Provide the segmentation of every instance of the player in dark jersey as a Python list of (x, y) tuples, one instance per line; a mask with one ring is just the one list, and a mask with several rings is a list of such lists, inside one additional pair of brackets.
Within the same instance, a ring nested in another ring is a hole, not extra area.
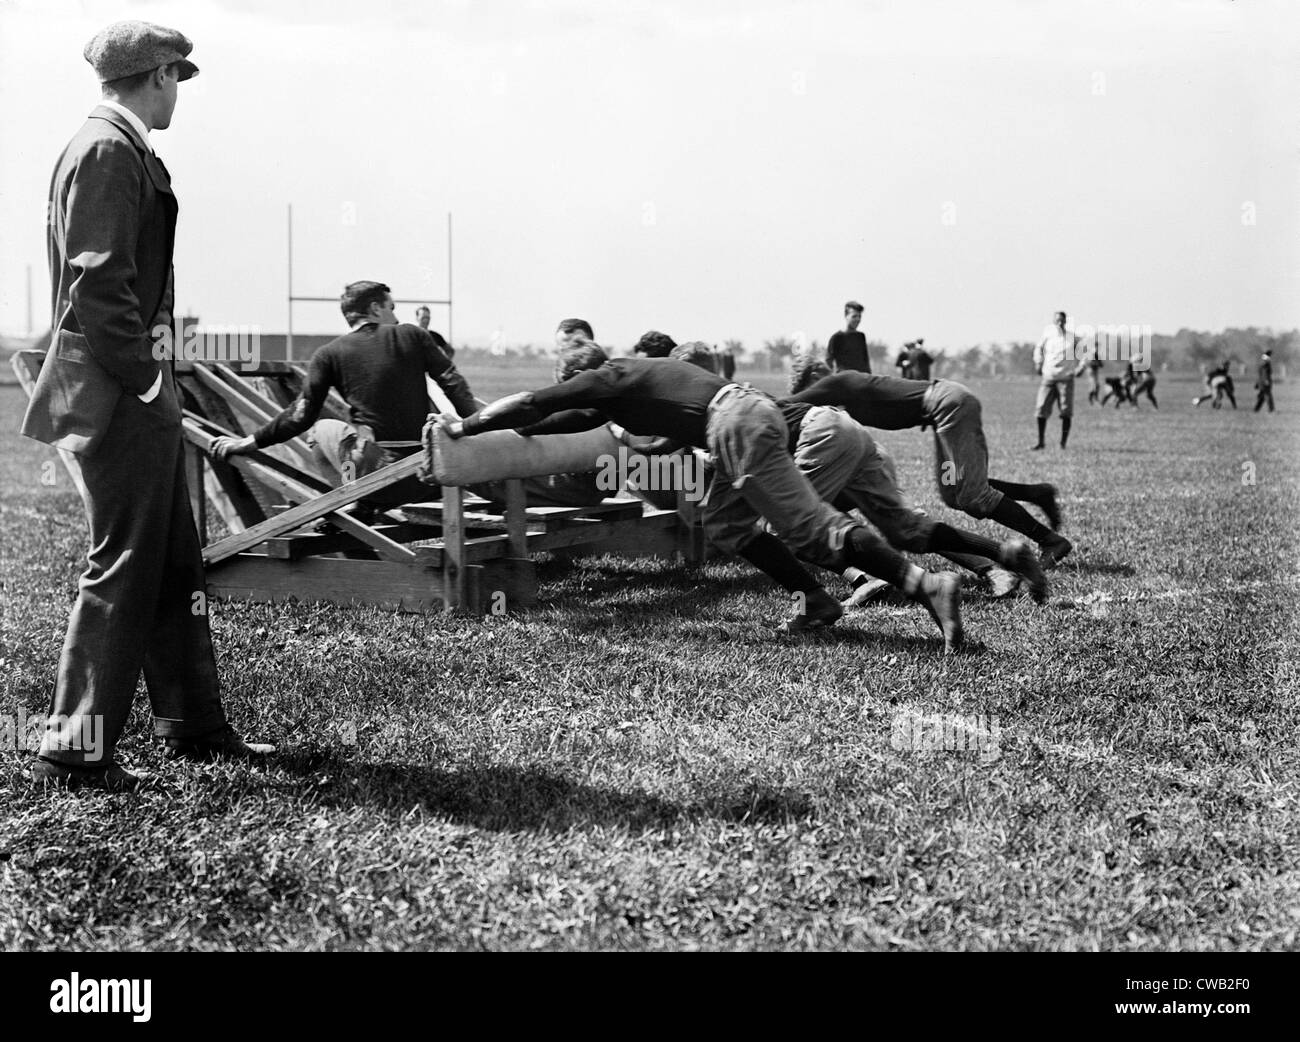
[(1130, 360), (1126, 367), (1124, 382), (1130, 403), (1136, 408), (1138, 404), (1138, 398), (1144, 395), (1150, 400), (1153, 406), (1158, 409), (1158, 403), (1154, 394), (1156, 378), (1149, 370), (1136, 370)]
[[(463, 420), (440, 420), (447, 435), (456, 438), (491, 430), (516, 429), (524, 435), (588, 430), (610, 421), (632, 434), (660, 437), (710, 451), (716, 472), (701, 509), (706, 534), (720, 550), (740, 555), (796, 596), (802, 607), (782, 628), (787, 633), (833, 625), (844, 609), (798, 561), (795, 552), (809, 562), (839, 572), (852, 565), (892, 582), (929, 611), (943, 633), (946, 653), (960, 649), (963, 639), (960, 611), (960, 583), (955, 575), (930, 573), (908, 562), (869, 528), (826, 504), (795, 466), (787, 450), (789, 433), (776, 402), (759, 391), (727, 382), (702, 368), (673, 359), (607, 359), (597, 345), (571, 346), (569, 352), (584, 352), (599, 367), (583, 370), (561, 384), (506, 396)], [(757, 529), (760, 518), (766, 518), (777, 535)]]
[(1193, 398), (1193, 404), (1198, 407), (1204, 401), (1213, 398), (1212, 408), (1218, 409), (1222, 407), (1222, 400), (1226, 396), (1236, 410), (1235, 390), (1230, 372), (1230, 365), (1229, 361), (1225, 361), (1208, 372), (1206, 378), (1207, 394)]

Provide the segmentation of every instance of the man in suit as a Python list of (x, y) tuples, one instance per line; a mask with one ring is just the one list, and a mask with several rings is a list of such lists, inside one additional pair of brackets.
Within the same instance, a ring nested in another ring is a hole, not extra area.
[[(148, 132), (170, 126), (179, 84), (199, 71), (187, 58), (193, 44), (177, 31), (132, 20), (111, 25), (89, 41), (83, 53), (101, 80), (104, 97), (56, 163), (49, 198), (48, 252), (53, 293), (52, 338), (21, 429), (24, 434), (79, 455), (91, 547), (67, 630), (46, 730), (31, 776), (38, 784), (129, 791), (142, 780), (113, 761), (142, 669), (156, 726), (167, 758), (261, 760), (275, 747), (245, 744), (226, 722), (207, 617), (203, 563), (185, 482), (180, 401), (167, 350), (172, 319), (172, 261), (177, 205), (166, 169), (153, 151)], [(91, 749), (82, 736), (94, 720), (102, 739)]]

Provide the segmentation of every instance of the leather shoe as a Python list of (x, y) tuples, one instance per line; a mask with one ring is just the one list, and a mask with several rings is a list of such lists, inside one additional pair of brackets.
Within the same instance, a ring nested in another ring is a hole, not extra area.
[(823, 589), (818, 589), (806, 594), (804, 610), (777, 626), (777, 633), (790, 635), (830, 627), (842, 616), (844, 609), (838, 601)]
[(200, 736), (171, 737), (165, 738), (164, 757), (168, 759), (180, 759), (206, 763), (222, 759), (237, 760), (248, 762), (260, 762), (277, 750), (272, 744), (246, 743), (237, 734), (232, 726), (227, 725), (217, 730)]
[(30, 771), (31, 780), (40, 787), (72, 790), (89, 789), (111, 792), (131, 792), (149, 782), (151, 775), (131, 773), (114, 763), (93, 766), (73, 765), (38, 757)]

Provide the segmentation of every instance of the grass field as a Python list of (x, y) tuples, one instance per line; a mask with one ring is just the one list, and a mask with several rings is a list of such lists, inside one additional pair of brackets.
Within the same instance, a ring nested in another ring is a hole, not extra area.
[[(1081, 407), (1071, 448), (1031, 454), (1033, 384), (1014, 381), (973, 385), (983, 399), (995, 476), (1058, 483), (1075, 552), (1055, 574), (1051, 602), (967, 600), (968, 654), (945, 661), (929, 618), (907, 606), (865, 608), (827, 635), (793, 642), (771, 634), (788, 605), (772, 586), (745, 567), (590, 559), (542, 565), (543, 607), (525, 615), (475, 619), (325, 608), (218, 605), (212, 617), (229, 712), (244, 734), (280, 743), (283, 753), (268, 770), (166, 765), (153, 743), (142, 693), (120, 750), (128, 763), (161, 774), (162, 788), (136, 796), (37, 794), (23, 777), (29, 753), (0, 750), (0, 944), (9, 949), (324, 949), (495, 948), (1247, 949), (1300, 948), (1300, 837), (1297, 652), (1300, 419), (1292, 389), (1280, 384), (1278, 415), (1191, 408), (1196, 383), (1161, 379), (1161, 411)], [(45, 711), (85, 545), (80, 503), (61, 467), (53, 488), (39, 480), (52, 451), (15, 434), (23, 395), (0, 387), (0, 532), (2, 536), (4, 713)], [(908, 744), (910, 714), (988, 718), (996, 749), (934, 751)], [(915, 500), (951, 521), (932, 488), (927, 437), (900, 431), (883, 435)], [(470, 373), (484, 397), (546, 381), (542, 373)]]

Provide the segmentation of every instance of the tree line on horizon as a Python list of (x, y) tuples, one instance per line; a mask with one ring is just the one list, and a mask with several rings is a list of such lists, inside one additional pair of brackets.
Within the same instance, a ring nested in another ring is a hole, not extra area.
[[(1181, 329), (1173, 335), (1152, 334), (1152, 370), (1201, 374), (1224, 361), (1243, 369), (1254, 365), (1265, 350), (1270, 351), (1275, 364), (1282, 370), (1287, 364), (1300, 362), (1300, 330), (1278, 331), (1254, 326), (1209, 332)], [(936, 373), (952, 377), (992, 377), (1033, 373), (1034, 341), (1007, 341), (945, 349), (929, 348), (936, 361)], [(826, 345), (816, 339), (805, 344), (791, 335), (765, 339), (760, 347), (749, 348), (739, 339), (728, 339), (714, 346), (731, 351), (740, 365), (772, 372), (786, 369), (795, 355), (804, 351), (824, 358)], [(555, 350), (552, 344), (489, 348), (468, 345), (457, 347), (457, 358), (469, 364), (500, 365), (519, 358), (550, 357)], [(892, 375), (901, 345), (891, 346), (879, 340), (867, 340), (874, 371)], [(615, 345), (603, 344), (612, 355), (631, 354), (631, 346), (621, 350)], [(1119, 366), (1120, 362), (1108, 361), (1108, 365)]]

